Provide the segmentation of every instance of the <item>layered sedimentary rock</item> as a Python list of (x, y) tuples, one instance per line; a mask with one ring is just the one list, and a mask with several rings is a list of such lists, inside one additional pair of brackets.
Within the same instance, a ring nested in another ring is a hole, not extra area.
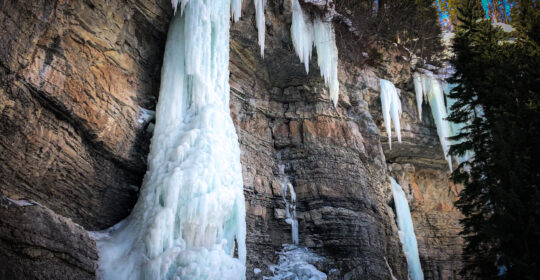
[(89, 236), (86, 230), (65, 217), (59, 216), (49, 209), (33, 201), (12, 200), (0, 195), (0, 279), (94, 279), (98, 255), (96, 250), (94, 241)]
[(231, 95), (233, 119), (236, 123), (241, 144), (248, 217), (248, 274), (255, 266), (267, 274), (267, 266), (283, 243), (290, 243), (290, 227), (285, 223), (278, 164), (284, 164), (286, 173), (295, 187), (299, 222), (300, 243), (327, 258), (326, 272), (333, 268), (338, 269), (342, 278), (346, 275), (352, 279), (389, 279), (390, 273), (385, 263), (386, 257), (397, 276), (402, 279), (406, 278), (406, 267), (392, 219), (389, 214), (385, 196), (389, 191), (385, 175), (385, 165), (377, 129), (368, 111), (367, 104), (359, 95), (361, 85), (353, 81), (360, 78), (361, 68), (351, 65), (345, 65), (340, 69), (341, 91), (337, 109), (333, 106), (313, 58), (310, 74), (306, 75), (303, 65), (292, 50), (289, 30), (291, 6), (268, 3), (266, 18), (268, 30), (264, 60), (258, 56), (253, 18), (254, 8), (249, 4), (245, 4), (243, 19), (232, 27), (231, 56)]
[(150, 108), (154, 105), (159, 83), (159, 75), (166, 29), (171, 12), (168, 1), (151, 2), (147, 1), (95, 1), (2, 1), (0, 18), (3, 31), (0, 41), (0, 182), (2, 194), (14, 198), (33, 199), (61, 215), (70, 218), (90, 230), (102, 229), (124, 218), (132, 206), (146, 168), (145, 161), (149, 138), (141, 118), (141, 107)]
[[(290, 37), (291, 1), (268, 1), (266, 8), (266, 45), (264, 59), (260, 57), (253, 1), (244, 1), (242, 19), (231, 27), (230, 61), (231, 113), (239, 137), (247, 212), (248, 280), (269, 274), (268, 265), (276, 262), (276, 253), (284, 243), (291, 243), (290, 226), (285, 221), (285, 212), (278, 166), (283, 165), (296, 190), (300, 243), (326, 258), (319, 269), (325, 272), (335, 269), (332, 277), (339, 279), (390, 279), (391, 273), (399, 279), (407, 279), (406, 265), (389, 201), (392, 195), (387, 179), (387, 162), (394, 164), (391, 171), (415, 169), (394, 175), (407, 192), (413, 189), (403, 175), (412, 173), (418, 189), (424, 200), (411, 196), (411, 205), (424, 273), (428, 279), (444, 279), (459, 267), (456, 232), (459, 227), (450, 228), (444, 221), (450, 217), (455, 222), (458, 214), (450, 205), (456, 193), (447, 193), (446, 168), (436, 134), (428, 118), (422, 123), (417, 122), (410, 79), (411, 71), (407, 53), (399, 48), (377, 46), (385, 58), (380, 67), (370, 67), (351, 61), (344, 55), (339, 63), (340, 96), (338, 106), (334, 108), (313, 57), (309, 76), (294, 52)], [(89, 230), (105, 229), (126, 216), (135, 202), (146, 167), (145, 161), (150, 137), (149, 120), (141, 108), (153, 109), (156, 101), (165, 34), (172, 13), (169, 0), (147, 1), (90, 0), (86, 1), (35, 1), (30, 4), (6, 1), (1, 4), (0, 22), (8, 35), (0, 37), (0, 193), (12, 199), (34, 200), (40, 204), (21, 208), (0, 208), (0, 215), (10, 222), (35, 210), (45, 220), (36, 234), (40, 236), (62, 231), (58, 236), (67, 240), (78, 240), (75, 247), (61, 247), (65, 251), (74, 253), (79, 263), (65, 265), (65, 273), (49, 276), (56, 279), (93, 278), (92, 265), (96, 258), (95, 246), (69, 219)], [(403, 143), (393, 145), (391, 152), (386, 144), (379, 102), (378, 78), (389, 79), (401, 89), (405, 115), (402, 123)], [(36, 260), (22, 246), (6, 247), (0, 249), (0, 258), (17, 256), (16, 266), (24, 267)], [(5, 222), (2, 227), (21, 236), (40, 220), (28, 220), (28, 226)], [(52, 254), (48, 262), (61, 266), (64, 255)], [(54, 250), (55, 242), (41, 244), (43, 250)], [(23, 240), (16, 235), (3, 240)], [(34, 266), (36, 272), (46, 268)], [(255, 267), (263, 271), (254, 275)]]

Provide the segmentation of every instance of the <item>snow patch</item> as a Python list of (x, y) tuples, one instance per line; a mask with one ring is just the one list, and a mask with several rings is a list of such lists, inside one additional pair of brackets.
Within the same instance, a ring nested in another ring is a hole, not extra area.
[(290, 279), (301, 280), (323, 280), (327, 279), (327, 275), (316, 268), (315, 265), (325, 260), (324, 258), (312, 252), (308, 249), (304, 247), (300, 247), (290, 244), (284, 244), (282, 250), (278, 252), (279, 258), (278, 264), (269, 266), (273, 276), (266, 276), (262, 278), (265, 280), (286, 280)]

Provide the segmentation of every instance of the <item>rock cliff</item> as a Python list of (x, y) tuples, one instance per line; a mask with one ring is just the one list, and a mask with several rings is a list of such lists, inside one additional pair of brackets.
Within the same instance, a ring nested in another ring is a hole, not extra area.
[[(335, 109), (313, 58), (308, 75), (293, 50), (289, 32), (291, 13), (290, 1), (268, 1), (266, 12), (267, 29), (265, 59), (260, 58), (253, 1), (244, 1), (242, 19), (231, 27), (230, 63), (231, 111), (240, 141), (247, 210), (248, 279), (257, 279), (269, 273), (268, 265), (276, 262), (276, 251), (291, 241), (289, 224), (285, 224), (279, 165), (283, 165), (297, 192), (300, 242), (327, 259), (319, 268), (325, 272), (336, 269), (335, 279), (390, 279), (392, 274), (399, 279), (407, 279), (406, 262), (402, 252), (391, 206), (391, 194), (387, 176), (393, 175), (409, 195), (425, 279), (455, 279), (460, 266), (459, 214), (452, 205), (460, 188), (451, 184), (435, 130), (427, 107), (422, 122), (418, 120), (412, 91), (410, 55), (395, 45), (374, 45), (382, 55), (382, 61), (375, 66), (360, 64), (348, 55), (341, 56), (339, 69), (340, 99)], [(159, 87), (160, 67), (168, 22), (172, 14), (169, 1), (115, 0), (42, 1), (25, 4), (18, 1), (0, 2), (0, 19), (5, 36), (0, 37), (0, 207), (0, 260), (7, 260), (0, 270), (0, 279), (87, 279), (95, 278), (96, 248), (85, 230), (99, 230), (111, 226), (126, 216), (135, 202), (146, 169), (145, 158), (151, 136), (147, 111), (154, 109)], [(378, 78), (390, 79), (401, 89), (404, 114), (402, 124), (404, 139), (389, 151), (380, 114)], [(346, 35), (337, 37), (340, 51), (346, 54), (345, 45)], [(347, 32), (343, 22), (337, 22), (337, 31)], [(262, 269), (262, 274), (254, 275), (254, 268)]]

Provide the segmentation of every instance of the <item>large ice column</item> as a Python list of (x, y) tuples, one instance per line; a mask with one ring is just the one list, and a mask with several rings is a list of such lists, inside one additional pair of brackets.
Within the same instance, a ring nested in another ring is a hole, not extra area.
[(390, 149), (391, 149), (391, 122), (393, 123), (394, 127), (397, 137), (399, 143), (401, 143), (400, 119), (402, 111), (401, 102), (397, 90), (392, 82), (384, 79), (380, 79), (381, 94), (380, 94), (384, 123), (385, 121), (385, 126), (388, 137)]
[(399, 230), (399, 236), (402, 243), (404, 252), (407, 260), (409, 276), (410, 280), (421, 280), (424, 278), (420, 263), (417, 242), (409, 206), (405, 194), (400, 185), (396, 182), (394, 178), (390, 177), (391, 184), (396, 213), (396, 217)]
[(329, 89), (331, 99), (334, 105), (337, 106), (339, 95), (338, 66), (338, 49), (337, 49), (334, 29), (332, 23), (328, 21), (323, 21), (319, 16), (315, 16), (313, 20), (305, 15), (298, 0), (292, 0), (292, 14), (291, 35), (295, 51), (298, 56), (305, 67), (306, 72), (309, 73), (309, 63), (311, 58), (313, 45), (315, 44), (320, 72), (324, 79)]
[(148, 167), (138, 201), (129, 217), (106, 232), (97, 241), (100, 257), (99, 278), (105, 279), (245, 279), (246, 245), (245, 206), (238, 140), (229, 110), (229, 15), (228, 11), (239, 5), (231, 5), (231, 0), (194, 1), (183, 0), (181, 10), (175, 16), (170, 26), (165, 51), (159, 100), (157, 105), (155, 130), (148, 159)]
[(264, 11), (266, 4), (266, 0), (254, 0), (255, 9), (256, 13), (256, 24), (258, 31), (258, 42), (260, 47), (261, 57), (264, 57), (265, 37), (265, 32), (266, 28), (265, 21), (265, 15)]

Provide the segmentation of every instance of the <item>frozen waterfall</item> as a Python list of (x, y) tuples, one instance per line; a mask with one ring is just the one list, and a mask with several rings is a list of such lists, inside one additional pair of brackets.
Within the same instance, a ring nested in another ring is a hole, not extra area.
[(407, 260), (409, 276), (410, 280), (421, 280), (424, 278), (420, 263), (417, 242), (409, 206), (405, 194), (400, 185), (396, 182), (394, 178), (390, 177), (396, 214), (396, 218), (399, 230), (399, 236), (402, 243), (404, 252)]
[[(138, 201), (129, 217), (100, 235), (97, 241), (100, 257), (99, 278), (107, 279), (245, 279), (246, 239), (245, 207), (238, 141), (229, 110), (229, 13), (224, 11), (232, 10), (234, 19), (239, 19), (240, 0), (219, 0), (205, 1), (181, 0), (181, 13), (176, 13), (170, 26), (165, 51), (159, 100), (157, 105), (155, 130), (148, 159), (148, 167)], [(172, 0), (175, 7), (179, 0)]]
[[(279, 178), (282, 184), (282, 196), (285, 203), (285, 222), (291, 225), (292, 240), (293, 244), (282, 244), (283, 248), (280, 252), (276, 252), (279, 257), (278, 264), (269, 266), (272, 276), (264, 276), (263, 280), (287, 280), (291, 279), (300, 280), (322, 280), (327, 279), (327, 275), (316, 268), (316, 264), (325, 260), (324, 258), (310, 251), (308, 248), (299, 246), (299, 239), (298, 222), (296, 212), (296, 194), (293, 186), (289, 178), (284, 171), (286, 165), (278, 164), (279, 172)], [(287, 193), (290, 193), (290, 200), (287, 199)]]
[(380, 95), (383, 117), (388, 138), (390, 150), (391, 148), (391, 141), (392, 137), (391, 130), (391, 122), (393, 123), (394, 127), (397, 137), (399, 143), (401, 143), (401, 136), (400, 119), (402, 112), (401, 102), (399, 96), (398, 92), (393, 83), (389, 81), (384, 79), (380, 79), (380, 83), (381, 91)]
[[(296, 214), (296, 194), (293, 186), (288, 177), (284, 174), (284, 170), (285, 166), (283, 165), (279, 165), (280, 178), (282, 185), (282, 196), (285, 203), (285, 214), (286, 222), (291, 225), (291, 233), (292, 241), (294, 245), (299, 245), (298, 232), (298, 222)], [(290, 200), (287, 200), (287, 191), (290, 195)]]

